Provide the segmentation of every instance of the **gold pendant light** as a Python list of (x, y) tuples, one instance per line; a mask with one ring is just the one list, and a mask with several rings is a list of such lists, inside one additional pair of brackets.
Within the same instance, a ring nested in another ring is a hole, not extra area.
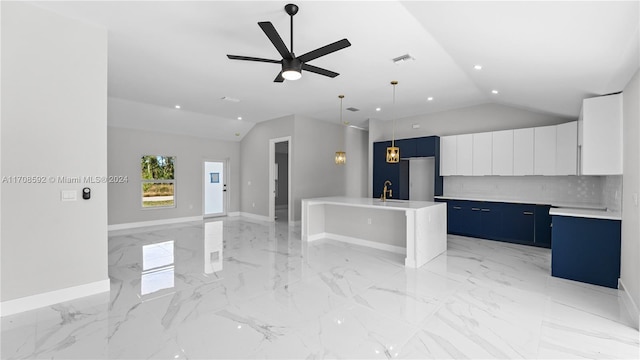
[(393, 120), (392, 118), (393, 125), (392, 142), (391, 147), (387, 147), (386, 154), (386, 163), (398, 163), (400, 159), (400, 153), (399, 148), (395, 146), (395, 88), (398, 83), (397, 81), (391, 81), (391, 85), (393, 86)]
[[(343, 165), (346, 164), (346, 152), (342, 151), (336, 151), (335, 156), (335, 163), (339, 165)], [(344, 125), (342, 118), (342, 114), (343, 102), (344, 95), (339, 95), (340, 101), (340, 125)]]

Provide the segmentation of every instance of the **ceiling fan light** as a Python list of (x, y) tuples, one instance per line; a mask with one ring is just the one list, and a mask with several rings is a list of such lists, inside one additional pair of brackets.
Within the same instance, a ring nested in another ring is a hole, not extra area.
[(296, 70), (286, 70), (282, 72), (282, 77), (287, 80), (297, 80), (301, 78), (301, 72), (300, 72)]

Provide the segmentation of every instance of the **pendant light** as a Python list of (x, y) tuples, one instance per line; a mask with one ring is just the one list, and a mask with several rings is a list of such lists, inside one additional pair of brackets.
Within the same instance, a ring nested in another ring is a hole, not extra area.
[(386, 163), (398, 163), (400, 159), (400, 155), (399, 148), (395, 146), (395, 90), (398, 83), (397, 81), (391, 81), (391, 85), (393, 86), (393, 102), (392, 117), (393, 115), (392, 124), (393, 128), (392, 137), (392, 142), (391, 147), (387, 147), (386, 154)]
[[(342, 151), (336, 151), (335, 156), (335, 163), (339, 165), (343, 165), (346, 164), (346, 152)], [(343, 101), (344, 95), (339, 95), (340, 101), (340, 125), (344, 125), (342, 117), (343, 105)]]

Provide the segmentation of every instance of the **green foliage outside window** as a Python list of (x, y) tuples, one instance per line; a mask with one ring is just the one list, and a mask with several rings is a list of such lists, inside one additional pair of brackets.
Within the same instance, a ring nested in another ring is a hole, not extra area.
[(171, 207), (175, 205), (175, 156), (146, 155), (141, 157), (142, 199), (143, 207)]

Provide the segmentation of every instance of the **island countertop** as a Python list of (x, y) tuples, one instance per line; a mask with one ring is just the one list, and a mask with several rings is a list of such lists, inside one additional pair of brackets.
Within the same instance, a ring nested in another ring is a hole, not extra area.
[(444, 203), (424, 201), (400, 200), (391, 198), (384, 202), (377, 198), (370, 198), (348, 197), (337, 196), (335, 197), (327, 197), (303, 199), (303, 201), (311, 203), (319, 203), (337, 205), (345, 205), (370, 208), (383, 208), (391, 210), (414, 210), (426, 208), (434, 206), (442, 206)]

